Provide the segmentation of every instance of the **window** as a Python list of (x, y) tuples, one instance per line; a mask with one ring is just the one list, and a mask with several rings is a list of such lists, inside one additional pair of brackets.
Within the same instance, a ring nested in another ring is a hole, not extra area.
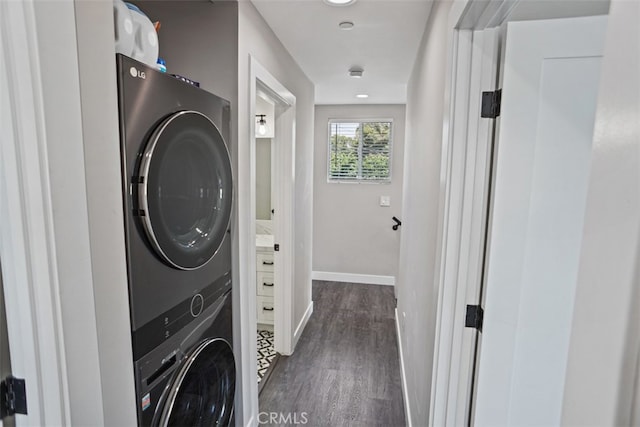
[(359, 182), (363, 181), (378, 182), (391, 182), (391, 157), (392, 135), (392, 120), (329, 120), (329, 162), (328, 181), (348, 181)]

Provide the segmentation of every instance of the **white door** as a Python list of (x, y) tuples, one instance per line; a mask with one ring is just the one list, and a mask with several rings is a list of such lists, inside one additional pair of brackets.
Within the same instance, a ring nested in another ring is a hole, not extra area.
[(477, 369), (477, 386), (474, 405), (474, 425), (560, 425), (566, 369), (567, 365), (588, 181), (601, 58), (603, 52), (606, 16), (508, 23), (502, 91), (502, 110), (498, 125), (497, 162), (487, 264), (484, 325)]

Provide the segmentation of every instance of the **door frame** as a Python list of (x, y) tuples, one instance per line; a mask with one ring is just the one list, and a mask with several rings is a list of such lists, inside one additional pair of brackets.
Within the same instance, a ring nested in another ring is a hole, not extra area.
[[(272, 190), (276, 194), (272, 201), (272, 205), (278, 214), (273, 220), (275, 243), (280, 245), (280, 251), (274, 251), (274, 281), (279, 284), (274, 290), (274, 329), (276, 333), (274, 337), (275, 350), (285, 356), (293, 353), (293, 340), (292, 315), (293, 253), (294, 193), (295, 133), (296, 97), (286, 88), (263, 66), (252, 56), (250, 62), (250, 107), (249, 112), (250, 132), (251, 195), (250, 208), (251, 216), (254, 220), (250, 226), (251, 250), (253, 254), (249, 266), (251, 283), (255, 284), (256, 264), (255, 253), (255, 218), (256, 214), (255, 189), (256, 180), (255, 173), (256, 156), (255, 117), (255, 99), (259, 88), (276, 102), (275, 110), (282, 108), (282, 112), (274, 116), (274, 137), (272, 141), (272, 162), (274, 166), (272, 173)], [(255, 291), (253, 295), (255, 301)]]
[(484, 257), (494, 125), (495, 120), (480, 118), (481, 92), (496, 90), (499, 32), (494, 28), (516, 3), (508, 0), (498, 0), (491, 2), (475, 2), (455, 3), (450, 15), (452, 38), (446, 87), (449, 91), (450, 105), (444, 110), (449, 119), (444, 119), (441, 181), (445, 183), (443, 203), (441, 207), (442, 223), (442, 236), (439, 260), (438, 306), (431, 395), (430, 425), (466, 425), (469, 411), (468, 395), (471, 388), (475, 343), (477, 331), (464, 327), (466, 304), (478, 304)]
[(248, 306), (244, 316), (241, 328), (244, 339), (250, 354), (250, 396), (255, 396), (257, 408), (257, 352), (255, 335), (257, 322), (256, 275), (256, 228), (255, 224), (256, 210), (255, 190), (256, 175), (255, 98), (260, 89), (268, 91), (268, 95), (284, 108), (274, 119), (275, 132), (272, 144), (272, 152), (275, 167), (272, 173), (272, 187), (277, 195), (271, 203), (278, 215), (273, 219), (275, 242), (280, 245), (280, 250), (274, 253), (274, 278), (278, 284), (274, 291), (274, 310), (275, 350), (284, 355), (292, 354), (294, 345), (293, 322), (292, 316), (294, 267), (293, 262), (294, 244), (293, 233), (294, 213), (295, 133), (296, 97), (269, 72), (257, 59), (250, 55), (249, 74), (249, 116), (245, 119), (249, 129), (249, 166), (248, 170), (249, 194), (241, 197), (248, 200), (249, 212), (247, 217), (250, 223), (241, 225), (247, 230), (244, 250), (241, 254), (247, 274), (248, 289), (242, 289), (247, 295)]
[[(49, 165), (47, 157), (48, 145), (45, 119), (47, 114), (42, 83), (36, 27), (36, 5), (29, 2), (0, 2), (0, 93), (8, 95), (0, 97), (0, 134), (2, 141), (0, 148), (0, 213), (1, 221), (0, 246), (8, 334), (13, 376), (25, 379), (29, 415), (15, 415), (22, 422), (34, 425), (57, 424), (70, 424), (71, 416), (63, 336), (61, 309), (59, 297), (58, 260), (53, 226), (54, 222)], [(69, 4), (64, 4), (60, 13), (67, 17)], [(68, 46), (75, 51), (77, 46)]]
[[(473, 387), (473, 371), (477, 330), (463, 327), (467, 304), (480, 303), (484, 255), (490, 249), (485, 247), (489, 240), (491, 214), (488, 202), (492, 189), (491, 176), (493, 165), (493, 138), (500, 120), (480, 119), (481, 92), (498, 89), (499, 67), (503, 34), (503, 25), (510, 20), (512, 13), (522, 0), (492, 0), (487, 2), (467, 1), (452, 10), (450, 17), (453, 35), (446, 85), (451, 95), (451, 103), (448, 107), (449, 121), (445, 118), (443, 131), (442, 180), (445, 184), (442, 214), (442, 241), (439, 263), (439, 293), (431, 401), (430, 425), (468, 425), (472, 416), (470, 393)], [(552, 9), (540, 12), (532, 8), (529, 12), (532, 19), (579, 16), (566, 11), (558, 11), (557, 17)]]
[(495, 62), (489, 59), (497, 56), (497, 31), (492, 29), (484, 30), (458, 29), (457, 34), (457, 56), (452, 103), (449, 151), (446, 166), (446, 194), (442, 252), (440, 263), (439, 299), (432, 390), (431, 425), (465, 425), (468, 411), (467, 398), (471, 384), (477, 330), (463, 327), (467, 304), (478, 304), (483, 270), (487, 224), (494, 125), (495, 120), (480, 118), (481, 91), (494, 91), (496, 85)]

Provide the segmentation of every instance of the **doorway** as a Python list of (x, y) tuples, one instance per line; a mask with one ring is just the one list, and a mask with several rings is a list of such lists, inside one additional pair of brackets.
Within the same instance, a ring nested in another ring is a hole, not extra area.
[[(296, 109), (295, 96), (287, 89), (256, 60), (251, 57), (250, 64), (250, 184), (251, 192), (249, 202), (252, 222), (249, 226), (249, 246), (248, 261), (250, 290), (248, 290), (250, 306), (256, 308), (246, 331), (255, 344), (262, 338), (261, 346), (272, 346), (272, 350), (261, 348), (268, 358), (271, 352), (289, 356), (293, 350), (292, 308), (293, 258), (293, 206), (295, 147), (295, 119)], [(251, 351), (251, 362), (256, 368), (251, 387), (255, 391), (251, 396), (257, 400), (258, 392), (258, 378), (264, 384), (260, 375), (267, 372), (266, 360), (262, 360), (262, 367), (258, 368), (260, 347), (256, 346), (255, 351)], [(258, 331), (265, 332), (261, 338)]]
[[(488, 342), (484, 341), (488, 326), (486, 321), (497, 314), (493, 306), (489, 315), (484, 302), (493, 282), (485, 268), (499, 244), (493, 245), (495, 218), (494, 208), (497, 177), (497, 166), (501, 160), (496, 153), (504, 142), (503, 122), (505, 104), (505, 92), (500, 65), (505, 56), (505, 47), (507, 22), (567, 18), (608, 14), (608, 2), (519, 2), (500, 1), (473, 5), (459, 15), (461, 19), (455, 24), (453, 58), (449, 72), (451, 89), (457, 95), (452, 101), (447, 153), (443, 157), (447, 175), (445, 217), (443, 239), (449, 246), (441, 259), (442, 276), (440, 281), (439, 326), (435, 359), (431, 422), (435, 425), (467, 425), (488, 420), (474, 418), (477, 411), (476, 404), (482, 390), (472, 399), (471, 392), (476, 388), (474, 367), (477, 355), (481, 361)], [(491, 92), (502, 88), (502, 112), (495, 118), (485, 117), (481, 110), (484, 92)], [(479, 330), (465, 326), (469, 306), (485, 307), (484, 321)], [(525, 316), (528, 310), (519, 311), (518, 305), (504, 303), (503, 307)], [(525, 198), (532, 195), (537, 183), (518, 193)], [(517, 202), (517, 198), (511, 198), (505, 205), (510, 211)], [(500, 217), (503, 222), (513, 220), (513, 215)], [(509, 267), (511, 262), (494, 260)], [(525, 49), (520, 50), (526, 54), (532, 51)], [(480, 286), (486, 282), (484, 292)], [(529, 217), (534, 218), (540, 209)], [(516, 183), (512, 178), (508, 185)]]
[(284, 107), (279, 104), (276, 108), (277, 101), (268, 95), (268, 90), (263, 83), (258, 82), (255, 103), (255, 151), (256, 155), (255, 170), (255, 202), (256, 256), (257, 351), (258, 387), (259, 393), (268, 379), (280, 355), (275, 350), (275, 337), (274, 316), (275, 312), (274, 293), (276, 283), (281, 283), (281, 277), (276, 278), (274, 260), (274, 246), (279, 237), (274, 233), (275, 203), (277, 196), (273, 176), (276, 171), (274, 166), (275, 156), (275, 131), (276, 111), (280, 112)]

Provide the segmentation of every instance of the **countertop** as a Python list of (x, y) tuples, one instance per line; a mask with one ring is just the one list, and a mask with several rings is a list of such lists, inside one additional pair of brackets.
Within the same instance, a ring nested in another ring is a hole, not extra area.
[(256, 234), (256, 248), (260, 250), (260, 249), (265, 250), (273, 250), (274, 244), (274, 237), (273, 235), (263, 234)]

